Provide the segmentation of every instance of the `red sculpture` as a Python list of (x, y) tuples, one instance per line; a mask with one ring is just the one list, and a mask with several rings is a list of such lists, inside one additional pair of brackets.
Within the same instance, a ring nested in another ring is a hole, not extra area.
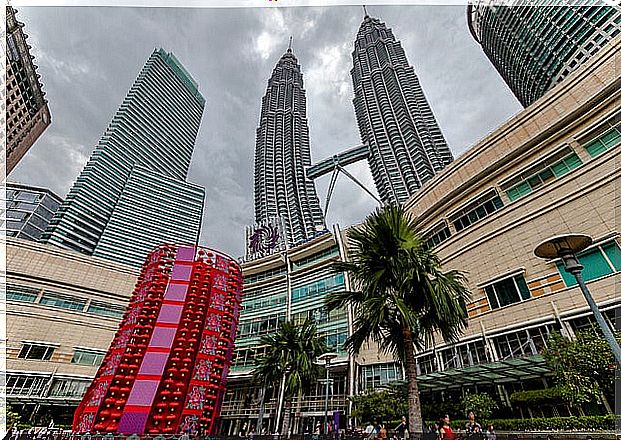
[(193, 433), (200, 430), (205, 435), (215, 433), (219, 419), (219, 414), (226, 387), (226, 380), (232, 357), (242, 294), (242, 281), (241, 268), (235, 260), (217, 252), (192, 246), (161, 245), (149, 254), (143, 266), (130, 302), (106, 356), (74, 415), (73, 431), (78, 432), (104, 432), (130, 434), (171, 434), (184, 432)]

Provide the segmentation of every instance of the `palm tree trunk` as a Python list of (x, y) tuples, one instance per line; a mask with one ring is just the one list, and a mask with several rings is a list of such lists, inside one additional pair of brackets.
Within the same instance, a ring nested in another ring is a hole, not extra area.
[(288, 438), (288, 435), (290, 423), (290, 419), (292, 407), (292, 401), (291, 397), (285, 399), (282, 429), (280, 433), (282, 438)]
[(403, 333), (405, 349), (405, 370), (408, 387), (408, 413), (410, 438), (415, 439), (421, 438), (423, 430), (423, 424), (421, 412), (421, 405), (417, 381), (417, 377), (412, 331), (408, 328), (404, 328)]

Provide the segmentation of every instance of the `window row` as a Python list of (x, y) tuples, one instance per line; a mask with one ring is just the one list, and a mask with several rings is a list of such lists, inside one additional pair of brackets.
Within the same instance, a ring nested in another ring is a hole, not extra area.
[(334, 275), (318, 280), (303, 286), (292, 289), (292, 300), (295, 301), (322, 295), (324, 294), (338, 289), (344, 287), (344, 276), (342, 272)]
[(285, 313), (275, 315), (271, 315), (263, 318), (259, 317), (250, 321), (240, 322), (238, 336), (240, 337), (257, 336), (272, 332), (278, 329), (281, 323), (285, 321)]
[(125, 308), (121, 306), (104, 302), (92, 301), (88, 305), (86, 300), (68, 295), (45, 291), (37, 302), (41, 289), (9, 283), (6, 284), (6, 299), (8, 300), (32, 303), (37, 303), (41, 305), (69, 310), (82, 312), (102, 316), (107, 316), (117, 318), (121, 318), (124, 312)]
[[(24, 342), (19, 352), (17, 357), (21, 359), (38, 360), (50, 360), (58, 345), (53, 344), (39, 343)], [(105, 355), (105, 351), (91, 349), (77, 348), (74, 351), (71, 362), (74, 364), (96, 366), (100, 365)]]
[(333, 246), (321, 252), (301, 259), (297, 261), (292, 261), (293, 269), (295, 270), (311, 264), (331, 257), (339, 255), (339, 250), (338, 246)]

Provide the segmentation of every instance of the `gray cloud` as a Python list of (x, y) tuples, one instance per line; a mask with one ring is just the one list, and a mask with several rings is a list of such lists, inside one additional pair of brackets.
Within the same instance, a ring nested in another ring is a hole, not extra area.
[[(362, 7), (320, 7), (251, 9), (115, 8), (20, 7), (17, 17), (25, 22), (52, 113), (53, 123), (12, 173), (9, 180), (49, 187), (62, 196), (66, 194), (151, 51), (158, 46), (174, 52), (197, 81), (207, 102), (188, 180), (206, 187), (207, 195), (201, 242), (235, 255), (243, 254), (244, 226), (253, 221), (253, 153), (261, 98), (274, 65), (287, 46), (289, 34), (294, 36), (293, 46), (304, 73), (313, 160), (319, 160), (360, 142), (353, 110), (350, 73), (352, 44), (362, 18)], [(453, 153), (457, 156), (521, 108), (466, 29), (465, 6), (374, 6), (368, 12), (386, 22), (402, 42)], [(344, 226), (361, 221), (376, 204), (371, 197), (341, 175), (326, 220)], [(366, 164), (354, 164), (350, 171), (374, 190)], [(326, 176), (316, 181), (323, 207), (330, 178)]]

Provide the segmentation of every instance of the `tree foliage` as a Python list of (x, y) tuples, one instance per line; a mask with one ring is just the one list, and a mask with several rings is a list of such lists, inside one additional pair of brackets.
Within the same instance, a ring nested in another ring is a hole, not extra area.
[(562, 399), (573, 406), (578, 406), (584, 403), (600, 403), (602, 392), (610, 403), (614, 400), (615, 362), (613, 354), (608, 344), (601, 334), (595, 330), (591, 329), (578, 332), (575, 340), (568, 339), (555, 332), (550, 335), (544, 355), (547, 365), (554, 374), (556, 382), (560, 389)]
[(285, 396), (290, 397), (302, 392), (307, 392), (317, 379), (322, 374), (323, 368), (315, 363), (318, 356), (328, 351), (325, 340), (317, 335), (317, 330), (314, 322), (308, 319), (298, 327), (291, 321), (282, 323), (276, 332), (263, 336), (260, 340), (260, 345), (266, 346), (266, 351), (264, 355), (257, 359), (257, 366), (253, 373), (253, 377), (256, 383), (266, 384), (268, 386), (275, 386), (280, 383), (286, 372)]
[(443, 272), (438, 258), (426, 244), (411, 216), (400, 206), (388, 206), (378, 209), (368, 217), (363, 224), (350, 230), (348, 237), (350, 242), (349, 261), (335, 264), (335, 268), (349, 273), (355, 292), (331, 292), (325, 300), (329, 311), (351, 305), (355, 316), (354, 331), (344, 344), (351, 353), (358, 353), (365, 342), (374, 341), (381, 350), (393, 354), (404, 366), (408, 383), (409, 422), (411, 431), (422, 431), (421, 409), (416, 378), (414, 347), (422, 348), (430, 343), (433, 334), (439, 333), (446, 342), (455, 342), (467, 324), (467, 313), (465, 305), (469, 299), (464, 275), (457, 271)]
[(481, 393), (477, 394), (468, 394), (462, 401), (463, 414), (467, 417), (471, 410), (480, 421), (488, 421), (494, 410), (498, 409), (498, 405), (496, 401), (486, 393)]
[(364, 393), (351, 397), (353, 403), (352, 416), (357, 418), (363, 423), (387, 422), (397, 420), (408, 413), (407, 388), (402, 385), (391, 385), (383, 389), (376, 390), (372, 389), (368, 390)]

